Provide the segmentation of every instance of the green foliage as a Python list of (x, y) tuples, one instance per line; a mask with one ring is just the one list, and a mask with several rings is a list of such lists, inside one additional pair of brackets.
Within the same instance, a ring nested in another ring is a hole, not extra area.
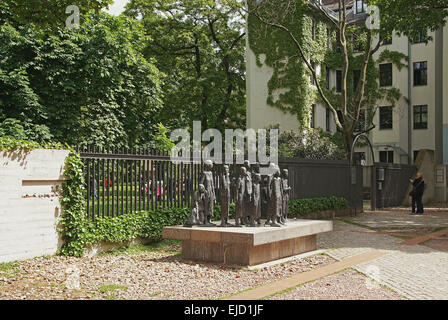
[(348, 208), (348, 203), (346, 199), (332, 196), (327, 198), (318, 198), (298, 199), (290, 201), (289, 208), (289, 216), (292, 217), (306, 216), (307, 214), (329, 210), (339, 210)]
[(64, 243), (61, 249), (61, 253), (65, 255), (81, 256), (85, 247), (85, 241), (88, 222), (86, 216), (86, 203), (84, 195), (84, 177), (83, 170), (84, 166), (79, 154), (73, 151), (66, 159), (66, 165), (64, 174), (68, 180), (64, 181), (62, 185), (62, 194), (60, 201), (63, 208), (62, 215), (61, 229), (60, 232)]
[(0, 136), (0, 150), (12, 151), (19, 149), (25, 150), (36, 149), (64, 149), (63, 145), (59, 143), (54, 143), (50, 142), (46, 143), (39, 143), (35, 141), (19, 140), (9, 136)]
[[(343, 31), (346, 38), (347, 61), (337, 38), (341, 24), (337, 27), (328, 21), (324, 14), (310, 6), (308, 1), (260, 1), (252, 0), (248, 2), (250, 12), (248, 19), (249, 44), (257, 59), (258, 66), (266, 65), (273, 68), (273, 74), (268, 83), (268, 93), (267, 104), (297, 117), (302, 129), (310, 127), (310, 116), (313, 103), (328, 101), (331, 111), (341, 111), (341, 116), (336, 123), (343, 134), (344, 150), (348, 153), (360, 120), (360, 109), (366, 109), (366, 129), (371, 128), (378, 103), (382, 99), (386, 100), (393, 106), (402, 96), (397, 88), (378, 88), (379, 69), (371, 54), (371, 48), (377, 43), (369, 44), (370, 34), (363, 24), (345, 24)], [(331, 70), (341, 70), (347, 68), (346, 99), (334, 88), (326, 89), (326, 66)], [(317, 85), (311, 85), (312, 75), (304, 60), (312, 62), (316, 71), (319, 65), (321, 71), (316, 80), (322, 90), (318, 92)], [(365, 87), (356, 86), (353, 81), (356, 70), (360, 75), (364, 65), (366, 68)], [(389, 52), (382, 57), (392, 59), (388, 60), (401, 68), (403, 56)]]
[(33, 139), (43, 140), (51, 138), (56, 141), (73, 145), (94, 144), (98, 146), (123, 147), (146, 146), (157, 131), (157, 122), (155, 118), (161, 107), (161, 83), (163, 76), (155, 66), (151, 59), (145, 59), (142, 54), (142, 44), (146, 39), (139, 22), (125, 17), (115, 17), (102, 13), (87, 15), (81, 27), (71, 30), (63, 28), (54, 34), (39, 30), (32, 25), (13, 25), (7, 22), (0, 25), (0, 106), (0, 121), (10, 118), (18, 120), (25, 130), (34, 133)]
[(9, 262), (5, 263), (0, 263), (0, 278), (13, 278), (17, 276), (20, 272), (19, 266), (17, 262)]
[[(249, 46), (256, 56), (258, 66), (266, 65), (273, 68), (273, 74), (268, 83), (268, 93), (267, 104), (296, 116), (300, 124), (309, 127), (311, 108), (317, 97), (317, 92), (310, 84), (310, 73), (297, 52), (297, 48), (286, 32), (263, 24), (254, 15), (249, 15), (248, 20)], [(296, 37), (306, 49), (308, 55), (312, 56), (317, 65), (322, 62), (325, 56), (327, 39), (326, 24), (316, 19), (305, 3), (297, 2), (296, 6), (287, 19), (287, 26), (294, 31)], [(270, 2), (266, 1), (262, 10), (268, 16), (279, 9), (275, 1)], [(312, 39), (312, 19), (316, 20), (316, 40)], [(265, 57), (264, 62), (261, 56)]]
[(113, 217), (98, 218), (93, 221), (87, 218), (86, 211), (86, 203), (84, 193), (84, 185), (83, 164), (78, 153), (72, 152), (66, 161), (66, 167), (65, 174), (69, 180), (63, 184), (63, 194), (61, 198), (61, 203), (63, 206), (63, 214), (61, 230), (60, 230), (64, 243), (61, 249), (61, 254), (71, 256), (82, 256), (86, 246), (95, 243), (102, 241), (107, 242), (123, 242), (130, 241), (138, 237), (143, 237), (155, 241), (160, 240), (162, 235), (162, 230), (164, 226), (176, 225), (181, 224), (186, 220), (189, 215), (189, 210), (185, 208), (181, 209), (163, 209), (143, 212), (139, 212)]
[(239, 1), (227, 0), (132, 0), (127, 7), (126, 14), (136, 19), (141, 16), (147, 38), (144, 51), (146, 58), (156, 57), (156, 66), (167, 75), (166, 80), (163, 85), (164, 99), (164, 107), (157, 119), (170, 129), (175, 128), (191, 128), (193, 120), (201, 120), (203, 130), (210, 128), (222, 129), (227, 128), (245, 128), (245, 42), (244, 21), (232, 5)]
[[(388, 0), (365, 0), (366, 3), (378, 6), (380, 10), (381, 30), (381, 34), (388, 34), (393, 31), (400, 35), (409, 36), (411, 39), (415, 37), (423, 30), (435, 31), (445, 24), (448, 13), (448, 4), (446, 0), (396, 0), (392, 1)], [(431, 36), (426, 39), (431, 41)]]
[(279, 152), (279, 157), (289, 157), (305, 159), (326, 160), (326, 159), (341, 160), (345, 159), (345, 152), (340, 146), (332, 142), (330, 135), (324, 135), (322, 129), (308, 129), (305, 131), (300, 130), (298, 131), (285, 131), (280, 134), (278, 142)]
[(109, 291), (120, 290), (124, 290), (124, 291), (128, 290), (128, 287), (121, 285), (113, 284), (110, 284), (106, 285), (102, 285), (99, 290), (102, 293)]
[(18, 140), (27, 140), (34, 141), (38, 143), (44, 143), (48, 142), (52, 140), (52, 136), (49, 129), (46, 125), (37, 125), (30, 123), (21, 123), (18, 119), (8, 118), (0, 123), (0, 137), (9, 137)]
[(155, 140), (155, 145), (158, 150), (166, 151), (170, 151), (174, 146), (174, 144), (167, 136), (167, 130), (165, 126), (161, 123), (159, 123), (158, 127), (158, 131), (154, 138)]
[(76, 1), (68, 0), (4, 0), (4, 6), (8, 6), (12, 17), (17, 21), (23, 24), (28, 24), (32, 23), (40, 27), (54, 30), (60, 28), (65, 28), (65, 21), (70, 16), (66, 12), (66, 8), (71, 5), (76, 5), (80, 10), (80, 14), (81, 18), (91, 10), (98, 11), (114, 1), (110, 0), (78, 0)]

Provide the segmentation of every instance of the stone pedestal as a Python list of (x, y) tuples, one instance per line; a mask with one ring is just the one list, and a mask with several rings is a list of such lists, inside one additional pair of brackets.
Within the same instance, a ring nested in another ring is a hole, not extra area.
[(213, 227), (209, 228), (164, 227), (163, 232), (164, 239), (175, 239), (182, 240), (182, 256), (186, 259), (198, 261), (228, 264), (247, 265), (255, 265), (311, 251), (316, 250), (316, 234), (333, 230), (333, 221), (292, 220), (281, 228), (267, 227), (251, 228), (247, 227), (239, 228), (232, 227), (228, 228)]

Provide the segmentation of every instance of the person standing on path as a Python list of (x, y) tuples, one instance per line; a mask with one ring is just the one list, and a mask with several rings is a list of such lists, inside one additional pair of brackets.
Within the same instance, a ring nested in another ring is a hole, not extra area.
[[(425, 187), (425, 183), (423, 179), (423, 176), (421, 172), (418, 172), (415, 179), (409, 179), (412, 184), (412, 189), (409, 195), (411, 196), (412, 202), (412, 210), (411, 215), (415, 214), (420, 215), (424, 213), (424, 211), (422, 199)], [(417, 206), (417, 211), (415, 211), (415, 210)]]

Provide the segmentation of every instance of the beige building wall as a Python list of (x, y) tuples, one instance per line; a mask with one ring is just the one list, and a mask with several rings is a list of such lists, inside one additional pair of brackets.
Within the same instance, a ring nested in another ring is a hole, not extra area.
[[(270, 125), (280, 124), (280, 130), (297, 130), (299, 123), (295, 116), (270, 106), (266, 103), (268, 95), (268, 83), (273, 73), (273, 69), (265, 65), (264, 64), (261, 68), (256, 65), (256, 58), (253, 52), (247, 43), (246, 57), (247, 55), (247, 79), (246, 83), (247, 105), (247, 128), (260, 129), (264, 128)], [(261, 57), (262, 63), (264, 57)], [(277, 94), (281, 94), (280, 90)]]
[[(393, 65), (393, 86), (401, 91), (402, 97), (397, 103), (393, 111), (393, 129), (385, 130), (380, 130), (379, 121), (379, 112), (373, 117), (376, 128), (369, 133), (369, 137), (374, 146), (375, 160), (379, 161), (381, 151), (394, 151), (394, 163), (404, 163), (413, 162), (414, 152), (422, 149), (433, 150), (443, 148), (444, 162), (448, 163), (448, 26), (445, 26), (442, 38), (444, 42), (436, 41), (436, 32), (429, 32), (434, 40), (427, 44), (423, 43), (409, 44), (408, 37), (400, 37), (394, 34), (392, 44), (382, 46), (373, 58), (378, 59), (382, 51), (387, 50), (402, 52), (406, 57), (410, 53), (409, 68), (405, 67), (400, 70)], [(281, 130), (296, 130), (299, 124), (295, 116), (281, 111), (267, 105), (266, 101), (268, 94), (267, 84), (273, 73), (272, 69), (266, 66), (259, 68), (256, 64), (255, 56), (247, 44), (247, 126), (256, 129), (279, 123)], [(413, 129), (414, 107), (417, 105), (428, 105), (428, 129)], [(426, 86), (414, 86), (413, 71), (413, 63), (426, 61), (428, 68), (428, 81)], [(443, 71), (443, 93), (442, 102), (443, 110), (436, 109), (436, 73)], [(315, 126), (326, 129), (326, 107), (317, 103), (315, 111)], [(443, 49), (443, 66), (436, 64), (436, 53)], [(334, 87), (336, 83), (336, 71), (331, 69), (330, 78), (330, 86)], [(357, 152), (365, 152), (368, 162), (372, 160), (367, 148), (356, 148)], [(332, 132), (336, 131), (333, 114), (331, 114), (330, 127)], [(391, 104), (386, 101), (379, 101), (377, 106), (387, 106)], [(443, 128), (436, 123), (443, 114)], [(443, 134), (443, 144), (440, 142)], [(409, 148), (409, 139), (412, 143)]]
[[(435, 96), (436, 67), (435, 54), (435, 42), (433, 41), (427, 44), (421, 43), (412, 45), (411, 73), (413, 70), (413, 63), (415, 62), (428, 61), (428, 82), (426, 86), (414, 86), (412, 81), (412, 107), (418, 105), (428, 105), (428, 129), (413, 129), (412, 131), (413, 151), (423, 149), (435, 150), (435, 119), (436, 121)], [(434, 32), (429, 34), (434, 38), (435, 36)]]
[[(257, 64), (255, 55), (246, 41), (247, 47), (246, 53), (247, 61), (247, 79), (246, 83), (247, 105), (247, 128), (260, 129), (264, 128), (270, 125), (280, 124), (280, 131), (291, 130), (297, 130), (300, 126), (299, 122), (296, 116), (278, 109), (267, 104), (268, 92), (268, 83), (273, 74), (273, 69), (265, 64), (260, 68)], [(315, 112), (315, 126), (326, 129), (326, 109), (322, 103), (316, 103)], [(336, 131), (333, 114), (330, 114), (330, 131)], [(335, 85), (335, 72), (332, 71), (330, 77), (330, 85)], [(279, 95), (289, 89), (279, 90), (275, 93)], [(315, 71), (320, 75), (320, 69), (318, 66)], [(261, 61), (263, 62), (265, 57), (261, 55)]]
[(61, 243), (57, 229), (61, 215), (61, 206), (59, 200), (61, 185), (64, 180), (63, 172), (65, 165), (65, 160), (69, 152), (64, 150), (33, 150), (29, 152), (10, 152), (0, 151), (0, 263), (5, 262), (30, 258), (38, 256), (55, 254)]

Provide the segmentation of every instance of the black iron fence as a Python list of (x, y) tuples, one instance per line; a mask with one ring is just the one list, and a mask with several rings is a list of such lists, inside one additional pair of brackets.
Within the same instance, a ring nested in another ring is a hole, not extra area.
[(191, 163), (171, 163), (168, 153), (153, 149), (108, 149), (88, 147), (79, 151), (85, 166), (87, 209), (87, 215), (93, 219), (97, 217), (112, 217), (131, 212), (161, 208), (185, 207), (189, 205), (191, 193), (196, 189), (202, 165)]
[[(168, 152), (152, 149), (110, 149), (90, 147), (78, 150), (85, 165), (85, 171), (87, 210), (88, 217), (94, 219), (98, 217), (113, 217), (132, 212), (150, 210), (161, 208), (178, 208), (189, 207), (192, 193), (198, 188), (199, 181), (204, 164), (190, 162), (186, 163), (182, 162), (176, 163), (172, 162)], [(219, 195), (220, 175), (223, 169), (223, 165), (215, 165), (213, 169), (215, 180), (216, 194)], [(240, 165), (231, 165), (230, 170), (231, 176), (235, 177), (238, 172)]]
[(345, 198), (349, 203), (351, 208), (355, 208), (359, 211), (362, 211), (363, 205), (362, 192), (363, 180), (362, 167), (358, 165), (353, 167), (352, 175), (350, 175), (350, 167), (348, 161), (338, 160), (316, 160), (283, 158), (279, 158), (279, 164), (281, 169), (288, 169), (289, 173), (289, 183), (292, 189), (291, 197), (294, 199), (307, 198), (336, 196)]
[(375, 186), (377, 189), (377, 208), (384, 208), (388, 207), (401, 206), (408, 195), (410, 187), (410, 183), (409, 179), (414, 177), (418, 169), (414, 165), (381, 163), (375, 163), (376, 177)]

